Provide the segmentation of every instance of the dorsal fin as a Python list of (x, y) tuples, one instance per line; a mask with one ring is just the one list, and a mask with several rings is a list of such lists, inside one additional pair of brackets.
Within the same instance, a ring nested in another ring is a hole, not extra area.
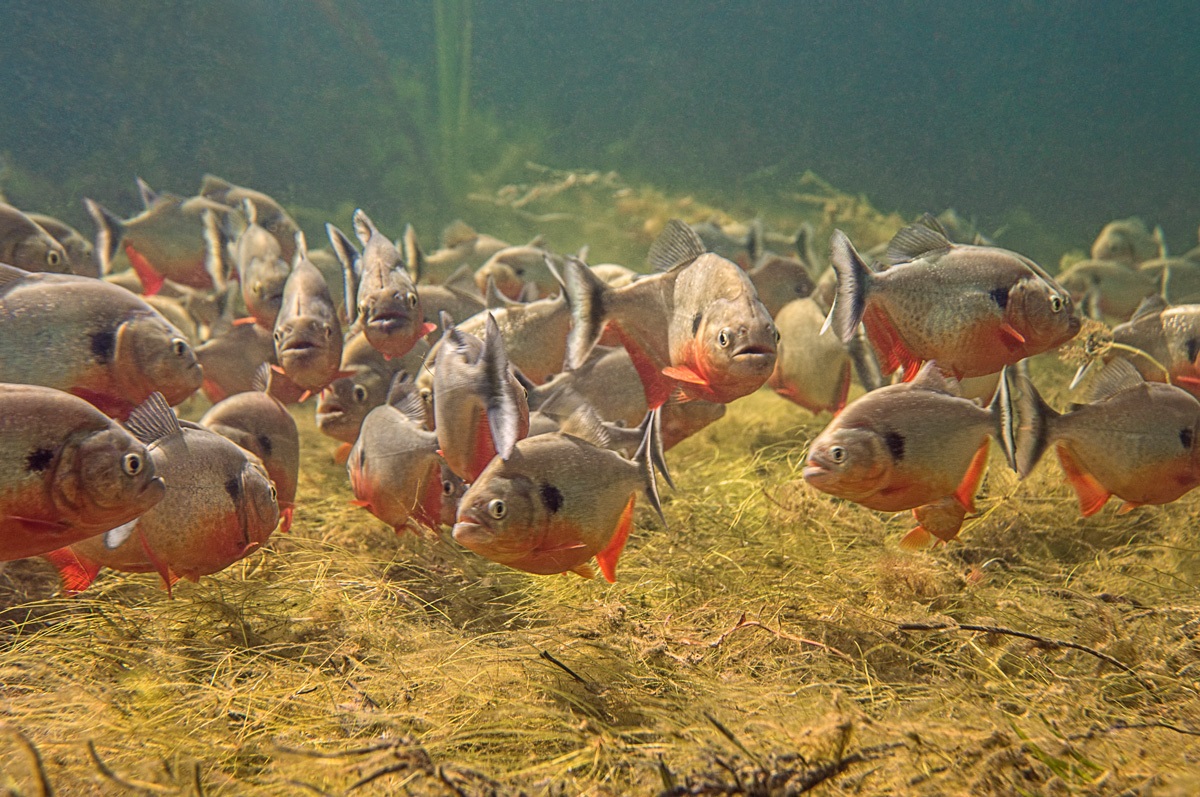
[(0, 264), (0, 290), (13, 283), (19, 282), (29, 276), (31, 273), (17, 267), (4, 264)]
[(612, 448), (611, 436), (605, 427), (603, 421), (593, 408), (582, 401), (560, 422), (560, 432), (576, 437), (601, 448)]
[(912, 387), (950, 394), (957, 396), (961, 394), (958, 379), (944, 375), (935, 362), (931, 360), (926, 362), (921, 368), (917, 375), (910, 383)]
[(655, 271), (669, 271), (675, 268), (689, 264), (706, 251), (700, 236), (690, 226), (678, 219), (671, 219), (649, 250), (648, 261)]
[(1156, 315), (1169, 308), (1170, 306), (1166, 299), (1162, 295), (1154, 294), (1144, 298), (1130, 318), (1130, 322), (1146, 317)]
[(241, 205), (241, 210), (246, 219), (248, 225), (252, 225), (257, 224), (257, 206), (248, 198), (243, 198)]
[(912, 261), (929, 253), (949, 249), (953, 244), (940, 228), (940, 224), (933, 220), (938, 229), (933, 228), (924, 223), (918, 223), (904, 227), (897, 233), (887, 247), (887, 258), (894, 263), (902, 263)]
[(495, 280), (490, 274), (487, 279), (484, 297), (485, 309), (490, 310), (494, 310), (506, 308), (520, 302), (515, 302), (500, 292), (496, 285)]
[(343, 294), (346, 314), (348, 323), (353, 324), (357, 316), (357, 296), (358, 284), (361, 276), (360, 269), (361, 265), (359, 253), (348, 236), (332, 223), (326, 223), (326, 231), (335, 255), (343, 268)]
[(1116, 357), (1104, 366), (1087, 387), (1082, 397), (1084, 403), (1095, 403), (1104, 401), (1120, 393), (1143, 385), (1145, 381), (1135, 367), (1127, 360), (1121, 357)]
[(178, 418), (161, 393), (153, 392), (147, 400), (133, 410), (124, 425), (138, 440), (147, 445), (159, 440), (183, 433)]
[(293, 261), (293, 268), (303, 261), (308, 259), (308, 249), (305, 234), (299, 229), (295, 234), (294, 238), (295, 246), (295, 255)]
[(374, 224), (361, 208), (355, 210), (352, 218), (352, 222), (356, 235), (363, 246), (366, 246), (372, 235), (379, 233)]
[(267, 393), (272, 372), (270, 363), (264, 362), (255, 370), (251, 385), (254, 392)]
[(393, 377), (386, 400), (387, 404), (398, 411), (418, 426), (424, 426), (426, 419), (425, 405), (416, 383), (406, 370), (400, 370)]
[(477, 294), (477, 287), (473, 277), (473, 271), (467, 263), (463, 263), (456, 268), (445, 280), (443, 283), (446, 287), (458, 287), (464, 289), (468, 288), (473, 294)]
[(442, 233), (442, 245), (447, 248), (453, 248), (461, 244), (473, 241), (478, 237), (478, 233), (469, 225), (461, 219), (456, 219), (445, 228)]
[(202, 178), (200, 191), (200, 195), (209, 198), (215, 198), (215, 194), (223, 194), (228, 192), (234, 188), (233, 184), (224, 179), (212, 174), (205, 174)]
[(414, 227), (411, 223), (406, 225), (402, 241), (403, 246), (398, 247), (402, 253), (404, 265), (414, 285), (420, 282), (425, 270), (425, 259), (424, 254), (418, 242)]
[(159, 198), (159, 194), (152, 189), (139, 175), (135, 179), (139, 194), (145, 208), (148, 209), (152, 207)]

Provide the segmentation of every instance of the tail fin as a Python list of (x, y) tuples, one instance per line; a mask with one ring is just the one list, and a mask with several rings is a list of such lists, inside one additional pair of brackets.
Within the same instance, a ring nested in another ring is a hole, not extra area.
[(1046, 404), (1027, 375), (1007, 367), (1003, 370), (999, 385), (989, 408), (993, 414), (996, 427), (995, 433), (1010, 467), (1023, 479), (1031, 472), (1044, 453), (1052, 439), (1052, 423), (1061, 416)]
[(637, 464), (643, 475), (645, 483), (644, 492), (649, 502), (666, 526), (666, 522), (659, 497), (655, 472), (656, 468), (660, 470), (664, 478), (671, 485), (671, 479), (666, 469), (662, 446), (661, 431), (661, 406), (648, 412), (641, 425), (643, 434), (642, 441), (635, 454), (633, 461)]
[(852, 340), (862, 319), (873, 273), (870, 267), (859, 255), (845, 234), (840, 230), (835, 229), (831, 241), (831, 261), (837, 277), (837, 291), (833, 305), (822, 331), (831, 326), (842, 341), (847, 342)]
[(221, 221), (213, 210), (205, 209), (202, 213), (202, 220), (204, 229), (205, 257), (205, 268), (212, 282), (215, 291), (224, 291), (229, 273), (229, 256), (230, 242)]
[(606, 300), (613, 290), (595, 275), (584, 262), (576, 258), (568, 256), (565, 263), (564, 285), (573, 320), (573, 324), (568, 336), (566, 370), (573, 370), (581, 367), (603, 333), (607, 319), (605, 308)]
[(100, 263), (102, 275), (107, 275), (111, 273), (112, 259), (116, 254), (124, 234), (124, 224), (112, 213), (95, 201), (85, 198), (84, 205), (97, 227), (97, 231), (95, 243), (95, 251)]

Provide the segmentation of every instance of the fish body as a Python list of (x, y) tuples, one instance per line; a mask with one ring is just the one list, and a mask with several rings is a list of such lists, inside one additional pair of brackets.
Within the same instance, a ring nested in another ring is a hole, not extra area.
[(271, 331), (256, 324), (246, 324), (233, 327), (221, 335), (210, 339), (196, 348), (196, 355), (203, 368), (203, 391), (210, 401), (216, 403), (236, 394), (253, 390), (255, 376), (261, 366), (275, 362), (275, 348)]
[(525, 245), (505, 248), (493, 254), (475, 273), (475, 282), (481, 293), (485, 293), (488, 280), (493, 280), (498, 290), (510, 299), (517, 300), (521, 295), (527, 283), (533, 283), (537, 289), (537, 295), (541, 297), (549, 296), (560, 288), (559, 283), (547, 264), (547, 258), (559, 267), (563, 260), (540, 245)]
[(402, 357), (422, 338), (435, 329), (436, 325), (425, 321), (418, 291), (404, 264), (402, 254), (392, 242), (379, 232), (369, 217), (361, 210), (356, 210), (353, 219), (356, 233), (363, 246), (361, 257), (333, 225), (327, 225), (330, 239), (346, 273), (347, 317), (363, 329), (368, 342), (387, 357)]
[(275, 355), (280, 367), (290, 380), (305, 390), (317, 392), (338, 377), (343, 345), (342, 328), (327, 285), (320, 272), (308, 258), (302, 235), (298, 235), (297, 253), (284, 290), (283, 299), (273, 332)]
[(799, 260), (765, 252), (758, 260), (755, 266), (747, 273), (761, 302), (774, 319), (789, 302), (809, 296), (815, 288), (815, 282), (805, 264)]
[(96, 248), (104, 275), (111, 272), (111, 263), (118, 250), (123, 249), (143, 284), (145, 294), (155, 294), (166, 279), (194, 288), (205, 290), (223, 287), (223, 276), (212, 273), (205, 236), (204, 213), (213, 213), (220, 219), (232, 211), (229, 207), (202, 197), (185, 198), (165, 193), (150, 196), (149, 205), (142, 213), (123, 221), (91, 199), (84, 201), (98, 228)]
[[(890, 512), (921, 508), (953, 497), (966, 512), (973, 511), (974, 499), (985, 470), (990, 435), (1004, 440), (1002, 401), (999, 397), (988, 409), (955, 394), (953, 383), (945, 381), (935, 363), (928, 363), (912, 382), (887, 386), (868, 393), (846, 407), (812, 443), (802, 477), (816, 489), (876, 510)], [(917, 527), (901, 543), (906, 547), (918, 547), (928, 542), (934, 531), (944, 541), (958, 532), (948, 536), (944, 523), (936, 523), (937, 529)], [(937, 519), (944, 520), (945, 511), (937, 511)]]
[(347, 468), (356, 503), (400, 532), (414, 523), (431, 530), (439, 529), (443, 521), (443, 500), (452, 500), (458, 485), (453, 480), (443, 479), (443, 461), (438, 452), (438, 434), (425, 428), (424, 409), (411, 380), (404, 380), (407, 389), (391, 392), (389, 402), (372, 409), (363, 421), (362, 430), (349, 454)]
[[(234, 243), (234, 262), (239, 280), (243, 302), (254, 322), (266, 329), (273, 329), (283, 300), (283, 293), (291, 269), (290, 260), (274, 234), (258, 223), (257, 206), (246, 199), (243, 212), (247, 215), (247, 224)], [(294, 252), (294, 242), (289, 246)]]
[[(1174, 306), (1168, 305), (1157, 296), (1147, 300), (1131, 320), (1112, 329), (1113, 342), (1144, 352), (1158, 364), (1148, 358), (1113, 349), (1110, 358), (1118, 356), (1123, 357), (1133, 364), (1145, 380), (1157, 382), (1169, 381), (1196, 395), (1200, 395), (1200, 305), (1191, 304)], [(1168, 370), (1165, 375), (1158, 363)]]
[(467, 319), (485, 310), (484, 299), (476, 292), (472, 281), (468, 291), (454, 284), (418, 284), (417, 288), (425, 321), (434, 324), (444, 312), (454, 319)]
[(773, 322), (742, 268), (724, 258), (704, 251), (688, 226), (673, 220), (652, 249), (652, 258), (665, 270), (614, 290), (600, 280), (578, 259), (568, 258), (565, 275), (567, 292), (574, 321), (568, 341), (568, 364), (572, 369), (581, 366), (608, 324), (614, 328), (637, 368), (649, 407), (660, 407), (677, 388), (688, 397), (724, 404), (755, 391), (767, 381), (775, 364), (777, 333)]
[(615, 582), (617, 562), (632, 528), (632, 516), (637, 494), (643, 492), (661, 517), (653, 463), (662, 458), (657, 439), (657, 423), (652, 412), (642, 428), (645, 440), (632, 461), (591, 441), (562, 432), (527, 438), (517, 443), (509, 459), (496, 458), (467, 490), (460, 502), (453, 537), (459, 544), (497, 563), (536, 574), (552, 574), (572, 571), (590, 578), (592, 572), (587, 562), (595, 556), (605, 579)]
[[(37, 213), (28, 213), (28, 217), (61, 244), (67, 255), (68, 267), (66, 272), (81, 276), (100, 277), (99, 262), (96, 260), (93, 243), (76, 230), (57, 218)], [(0, 262), (7, 262), (11, 265), (20, 265), (0, 257)]]
[(282, 520), (281, 531), (286, 532), (290, 529), (294, 509), (300, 463), (299, 437), (296, 423), (282, 402), (262, 389), (238, 393), (214, 405), (199, 420), (200, 425), (230, 440), (259, 458), (276, 489), (278, 506)]
[(1138, 264), (1138, 270), (1151, 278), (1168, 301), (1174, 304), (1180, 304), (1200, 302), (1200, 260), (1185, 257), (1155, 258)]
[(136, 295), (100, 280), (70, 275), (32, 273), (0, 264), (0, 382), (38, 384), (70, 392), (93, 403), (108, 414), (121, 418), (157, 390), (171, 403), (179, 403), (196, 391), (202, 382), (201, 368), (185, 336)]
[(1064, 473), (1078, 496), (1081, 513), (1087, 517), (1099, 511), (1113, 494), (1126, 502), (1122, 511), (1144, 504), (1163, 504), (1173, 502), (1200, 484), (1200, 455), (1196, 444), (1200, 436), (1200, 402), (1188, 392), (1171, 385), (1144, 381), (1128, 360), (1115, 359), (1104, 367), (1092, 384), (1088, 402), (1061, 415), (1046, 405), (1030, 381), (1023, 379), (1018, 382), (1017, 427), (1020, 436), (1016, 439), (1018, 474), (1023, 477), (1030, 472), (1048, 446), (1053, 444)]
[(1090, 317), (1097, 319), (1104, 317), (1114, 318), (1123, 321), (1129, 318), (1147, 296), (1154, 293), (1157, 288), (1155, 280), (1149, 273), (1132, 269), (1121, 263), (1110, 261), (1085, 260), (1074, 264), (1057, 276), (1056, 281), (1071, 294), (1072, 299)]
[(529, 412), (525, 390), (509, 366), (501, 334), (494, 320), (488, 320), (483, 340), (459, 330), (447, 321), (433, 378), (433, 400), (438, 440), (446, 463), (454, 473), (468, 482), (473, 482), (495, 456), (508, 457), (516, 441), (528, 435)]
[(423, 362), (431, 347), (421, 340), (404, 356), (388, 360), (367, 342), (362, 332), (358, 332), (348, 338), (345, 345), (340, 370), (344, 375), (331, 382), (322, 392), (316, 408), (316, 423), (322, 434), (352, 445), (358, 438), (363, 420), (370, 411), (384, 404), (393, 379), (401, 370), (411, 375), (420, 373)]
[(815, 414), (827, 411), (838, 413), (846, 404), (852, 378), (852, 361), (846, 344), (835, 336), (820, 334), (826, 315), (813, 299), (805, 298), (789, 302), (774, 317), (780, 335), (775, 366), (768, 383), (778, 394)]
[(1091, 247), (1091, 256), (1093, 260), (1116, 261), (1121, 262), (1131, 268), (1144, 261), (1165, 256), (1161, 230), (1150, 231), (1139, 217), (1111, 221), (1104, 227)]
[(443, 244), (441, 248), (424, 256), (424, 267), (422, 271), (422, 278), (433, 284), (442, 284), (450, 280), (460, 267), (465, 266), (472, 270), (477, 269), (496, 253), (512, 245), (493, 236), (476, 232), (473, 228), (460, 220), (452, 223), (443, 231)]
[(115, 528), (147, 512), (163, 497), (165, 486), (143, 444), (88, 402), (59, 390), (41, 386), (0, 384), (0, 562), (40, 555)]
[(6, 203), (0, 201), (0, 263), (5, 263), (28, 271), (56, 273), (70, 273), (71, 261), (63, 245), (26, 214)]
[(923, 361), (936, 360), (942, 369), (960, 378), (994, 373), (1026, 357), (1055, 348), (1077, 335), (1081, 324), (1069, 294), (1032, 261), (1016, 253), (995, 247), (953, 244), (940, 232), (920, 223), (902, 229), (889, 245), (889, 256), (895, 263), (880, 272), (865, 264), (842, 231), (835, 230), (832, 242), (832, 261), (837, 274), (837, 295), (829, 317), (831, 326), (844, 342), (852, 339), (861, 320), (887, 374), (903, 366), (909, 377)]
[(61, 570), (66, 591), (80, 591), (88, 586), (101, 566), (132, 572), (159, 572), (168, 588), (179, 576), (195, 581), (201, 576), (218, 572), (260, 547), (280, 522), (275, 489), (259, 458), (218, 434), (193, 424), (180, 424), (164, 403), (153, 413), (135, 412), (130, 421), (131, 430), (144, 441), (167, 488), (162, 500), (138, 519), (122, 542), (111, 548), (112, 537), (94, 537), (54, 553), (49, 558)]
[(264, 193), (251, 189), (234, 185), (209, 173), (203, 177), (199, 195), (207, 199), (244, 212), (248, 203), (253, 212), (255, 224), (272, 236), (278, 243), (283, 261), (287, 264), (295, 255), (295, 236), (299, 229), (297, 224), (276, 200)]

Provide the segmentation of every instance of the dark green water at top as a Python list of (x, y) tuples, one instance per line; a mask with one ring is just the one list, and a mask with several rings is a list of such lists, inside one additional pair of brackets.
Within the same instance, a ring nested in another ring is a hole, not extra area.
[[(951, 205), (993, 229), (1020, 207), (1078, 247), (1085, 247), (1107, 219), (1136, 214), (1164, 228), (1175, 253), (1195, 245), (1200, 213), (1200, 5), (1190, 2), (907, 2), (857, 3), (577, 2), (476, 0), (471, 9), (470, 105), (475, 119), (464, 146), (469, 172), (497, 177), (529, 156), (556, 166), (607, 169), (752, 208), (756, 191), (811, 169), (845, 190), (866, 193), (877, 206), (910, 215)], [(439, 224), (455, 214), (459, 188), (438, 186), (434, 4), (372, 0), (256, 0), (166, 4), (121, 0), (51, 4), (9, 0), (0, 29), (0, 148), (12, 166), (39, 179), (27, 188), (8, 182), (10, 199), (62, 214), (87, 229), (77, 198), (85, 193), (132, 211), (134, 173), (169, 190), (189, 191), (208, 170), (276, 194), (285, 202), (330, 209), (340, 203), (395, 208), (394, 215)]]

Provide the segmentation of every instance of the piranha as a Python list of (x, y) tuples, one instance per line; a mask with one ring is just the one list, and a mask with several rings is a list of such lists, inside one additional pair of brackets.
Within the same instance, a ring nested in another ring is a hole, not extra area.
[(1094, 260), (1117, 261), (1131, 268), (1145, 261), (1166, 256), (1165, 245), (1161, 228), (1156, 227), (1152, 233), (1140, 218), (1133, 217), (1110, 222), (1103, 228), (1091, 248), (1091, 256)]
[(573, 369), (582, 365), (608, 325), (613, 326), (621, 342), (629, 352), (643, 384), (648, 406), (658, 408), (680, 387), (687, 398), (726, 403), (754, 392), (766, 382), (775, 364), (777, 332), (769, 313), (758, 299), (753, 285), (743, 270), (725, 258), (705, 252), (699, 238), (683, 221), (671, 220), (653, 246), (649, 258), (659, 272), (617, 289), (607, 286), (578, 258), (568, 258), (564, 278), (574, 323), (568, 339), (567, 365)]
[(837, 275), (837, 292), (827, 323), (844, 342), (852, 340), (861, 321), (887, 375), (902, 367), (907, 377), (914, 375), (922, 362), (935, 359), (946, 372), (960, 378), (994, 373), (1025, 358), (1057, 347), (1077, 335), (1081, 325), (1069, 294), (1036, 263), (1014, 252), (991, 246), (953, 244), (930, 216), (926, 223), (910, 225), (899, 231), (888, 246), (888, 255), (893, 264), (880, 272), (863, 261), (842, 231), (833, 231), (831, 260)]
[(1113, 347), (1106, 352), (1103, 360), (1095, 360), (1080, 369), (1072, 386), (1082, 383), (1102, 368), (1104, 363), (1118, 357), (1126, 359), (1134, 366), (1146, 381), (1161, 382), (1168, 381), (1200, 398), (1200, 304), (1171, 306), (1160, 296), (1152, 296), (1143, 301), (1130, 320), (1113, 328), (1112, 333), (1113, 342), (1124, 348)]
[(461, 220), (456, 220), (445, 228), (442, 235), (442, 247), (430, 253), (425, 257), (421, 277), (435, 284), (444, 284), (463, 267), (470, 271), (478, 268), (492, 256), (503, 249), (509, 248), (511, 244), (489, 235), (478, 232)]
[(274, 347), (279, 369), (294, 383), (310, 393), (319, 391), (341, 374), (339, 370), (343, 345), (342, 328), (325, 279), (309, 258), (303, 234), (297, 232), (295, 259), (284, 289), (283, 299), (273, 332)]
[(1140, 505), (1171, 503), (1200, 484), (1200, 453), (1196, 444), (1200, 436), (1200, 402), (1188, 392), (1168, 384), (1146, 382), (1129, 361), (1119, 358), (1108, 363), (1089, 383), (1083, 405), (1061, 415), (1046, 404), (1030, 381), (1018, 376), (1014, 402), (1016, 469), (1022, 479), (1032, 470), (1048, 446), (1053, 444), (1066, 477), (1077, 496), (1083, 517), (1097, 513), (1113, 495), (1123, 499), (1122, 514)]
[[(289, 260), (275, 235), (258, 223), (257, 205), (245, 198), (241, 209), (248, 223), (233, 243), (233, 265), (238, 277), (242, 299), (252, 322), (268, 330), (273, 329), (282, 304), (284, 288), (291, 269)], [(210, 258), (219, 259), (224, 257), (226, 247), (220, 246), (220, 234), (214, 229), (217, 222), (216, 216), (209, 214), (204, 221), (210, 229), (206, 239), (210, 247), (217, 247), (215, 251), (210, 251)], [(225, 272), (230, 270), (227, 265), (219, 265), (218, 270)], [(294, 251), (295, 245), (293, 241), (288, 248)]]
[(1070, 293), (1074, 302), (1080, 306), (1088, 317), (1099, 320), (1104, 317), (1127, 320), (1144, 299), (1156, 291), (1156, 282), (1151, 274), (1129, 268), (1126, 264), (1110, 261), (1086, 260), (1075, 263), (1058, 275), (1057, 282)]
[(197, 390), (202, 382), (201, 368), (186, 337), (137, 296), (124, 289), (95, 279), (70, 275), (32, 273), (0, 264), (0, 382), (36, 384), (65, 390), (89, 401), (106, 413), (120, 420), (157, 390), (171, 403), (181, 402)]
[[(890, 512), (914, 509), (919, 524), (900, 541), (903, 548), (920, 548), (937, 538), (947, 542), (957, 535), (963, 518), (974, 509), (974, 499), (985, 473), (990, 435), (999, 439), (1011, 464), (1011, 448), (1005, 443), (1012, 438), (1008, 393), (1000, 389), (987, 409), (958, 395), (955, 380), (944, 378), (935, 361), (926, 364), (913, 381), (887, 386), (871, 392), (847, 406), (811, 444), (802, 477), (816, 489), (875, 510)], [(961, 508), (961, 513), (945, 501), (951, 497)]]
[(529, 413), (525, 387), (520, 383), (509, 364), (500, 330), (494, 319), (488, 318), (483, 339), (457, 330), (449, 316), (443, 316), (443, 333), (437, 367), (433, 377), (433, 397), (437, 434), (443, 457), (453, 472), (468, 482), (473, 482), (496, 455), (507, 459), (518, 440), (528, 435)]
[(501, 293), (513, 300), (519, 300), (528, 284), (532, 283), (536, 289), (536, 298), (550, 295), (559, 289), (561, 284), (551, 268), (561, 266), (562, 259), (548, 251), (539, 238), (526, 245), (505, 248), (492, 255), (475, 273), (475, 281), (480, 292), (485, 293), (488, 280), (493, 280)]
[(425, 321), (418, 292), (413, 279), (406, 270), (403, 256), (395, 244), (380, 233), (370, 218), (361, 209), (354, 211), (353, 220), (355, 232), (363, 246), (361, 257), (342, 232), (331, 224), (326, 225), (328, 235), (345, 274), (345, 304), (347, 317), (352, 329), (361, 326), (369, 343), (388, 358), (403, 356), (421, 339), (436, 329), (436, 325)]
[(280, 248), (282, 258), (286, 264), (295, 256), (295, 235), (299, 230), (298, 225), (276, 200), (264, 193), (251, 189), (234, 185), (223, 179), (207, 173), (202, 179), (199, 195), (204, 198), (241, 211), (250, 219), (250, 213), (254, 214), (252, 222), (275, 238)]
[(633, 527), (633, 511), (638, 492), (642, 492), (664, 523), (654, 470), (657, 466), (669, 482), (659, 438), (658, 411), (648, 413), (642, 427), (642, 443), (631, 462), (607, 447), (603, 431), (598, 426), (587, 438), (561, 432), (528, 438), (518, 442), (507, 459), (496, 458), (462, 496), (452, 536), (459, 544), (497, 563), (536, 574), (576, 573), (588, 579), (595, 576), (588, 562), (594, 557), (606, 581), (615, 582), (618, 561)]
[(144, 444), (86, 401), (59, 390), (32, 385), (0, 384), (0, 562), (43, 554), (120, 526), (145, 513), (163, 498), (165, 487)]
[(780, 333), (775, 367), (767, 383), (779, 394), (815, 414), (827, 411), (838, 413), (845, 407), (851, 384), (853, 362), (847, 344), (834, 336), (820, 334), (826, 315), (814, 299), (807, 298), (791, 301), (775, 315), (775, 322)]
[[(100, 277), (99, 264), (95, 256), (93, 244), (79, 232), (57, 218), (37, 213), (28, 213), (28, 217), (61, 244), (67, 255), (68, 261), (67, 272), (79, 276)], [(20, 265), (11, 261), (5, 261), (12, 265)], [(0, 256), (0, 261), (5, 260)]]
[(27, 215), (11, 205), (0, 201), (0, 263), (5, 263), (28, 271), (56, 273), (71, 273), (71, 262), (65, 247), (47, 231)]
[(394, 377), (401, 371), (411, 374), (419, 372), (431, 347), (423, 341), (419, 341), (407, 355), (389, 360), (367, 342), (361, 331), (348, 338), (344, 347), (340, 371), (346, 375), (334, 380), (321, 393), (316, 409), (316, 425), (322, 433), (345, 444), (344, 453), (348, 453), (350, 445), (357, 440), (363, 420), (371, 410), (384, 404)]
[(156, 193), (139, 178), (138, 183), (146, 209), (135, 217), (123, 221), (91, 199), (83, 200), (98, 229), (95, 247), (104, 276), (111, 273), (113, 259), (122, 247), (142, 283), (144, 294), (153, 295), (160, 290), (165, 279), (191, 287), (205, 290), (224, 288), (225, 276), (207, 254), (214, 248), (206, 244), (204, 214), (214, 214), (222, 220), (232, 211), (227, 206), (203, 197), (184, 198), (166, 193)]
[(275, 363), (275, 349), (271, 331), (256, 324), (236, 325), (219, 336), (208, 340), (196, 348), (196, 355), (203, 368), (203, 391), (210, 401), (215, 403), (235, 394), (253, 390), (255, 376), (262, 363)]
[(362, 431), (350, 452), (346, 465), (355, 498), (353, 505), (365, 508), (400, 533), (414, 523), (432, 531), (440, 528), (443, 516), (443, 500), (451, 500), (458, 486), (453, 479), (444, 479), (437, 435), (426, 428), (425, 408), (414, 383), (406, 372), (396, 376), (384, 404), (368, 413), (362, 424)]
[(52, 552), (46, 556), (61, 571), (65, 593), (79, 592), (89, 587), (101, 566), (131, 572), (159, 572), (168, 591), (179, 576), (193, 581), (224, 569), (260, 547), (280, 522), (275, 489), (259, 458), (218, 434), (191, 423), (180, 423), (162, 397), (155, 397), (133, 412), (126, 426), (146, 445), (155, 467), (168, 487), (161, 501), (139, 518), (100, 536)]
[(269, 381), (279, 377), (265, 363), (259, 370), (253, 390), (235, 394), (211, 407), (200, 419), (199, 425), (225, 437), (258, 457), (262, 462), (277, 492), (277, 501), (282, 521), (281, 531), (285, 533), (291, 528), (300, 463), (299, 435), (295, 421), (282, 402), (271, 395)]

